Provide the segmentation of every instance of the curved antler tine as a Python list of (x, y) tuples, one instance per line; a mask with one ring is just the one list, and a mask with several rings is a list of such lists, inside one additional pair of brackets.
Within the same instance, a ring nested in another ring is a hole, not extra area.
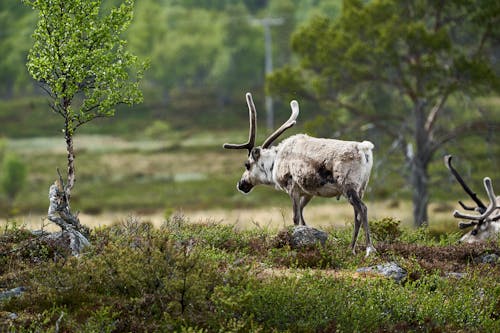
[(453, 156), (451, 155), (445, 155), (444, 158), (444, 162), (446, 167), (451, 171), (451, 170), (453, 167), (451, 165), (451, 161)]
[(491, 178), (487, 177), (486, 176), (483, 180), (483, 183), (486, 191), (488, 195), (488, 197), (490, 201), (490, 205), (491, 205), (495, 206), (496, 202), (496, 196), (493, 189)]
[(255, 146), (256, 126), (256, 110), (251, 93), (247, 93), (246, 95), (246, 99), (249, 110), (249, 136), (248, 140), (249, 146), (249, 152)]
[(470, 188), (465, 182), (456, 169), (452, 166), (451, 162), (452, 158), (452, 155), (447, 155), (444, 157), (444, 161), (446, 166), (450, 171), (457, 181), (461, 186), (463, 189), (476, 204), (480, 212), (481, 213), (485, 211), (487, 207), (486, 206), (477, 196), (477, 194), (470, 189)]
[(233, 144), (225, 143), (222, 148), (229, 149), (247, 149), (249, 154), (255, 145), (256, 127), (256, 109), (252, 97), (251, 93), (246, 93), (246, 99), (249, 111), (249, 137), (247, 142), (242, 144)]
[(299, 105), (297, 101), (293, 99), (290, 103), (291, 109), (292, 109), (292, 113), (289, 119), (279, 128), (266, 139), (262, 145), (262, 148), (266, 148), (270, 146), (284, 131), (291, 127), (295, 125), (296, 121), (297, 116), (298, 118), (299, 112)]
[(456, 210), (454, 211), (453, 216), (457, 218), (462, 218), (470, 220), (479, 221), (479, 223), (483, 223), (498, 207), (496, 201), (496, 197), (493, 189), (491, 180), (488, 176), (483, 179), (484, 186), (488, 195), (490, 203), (485, 211), (480, 213), (480, 215), (476, 215), (464, 214)]

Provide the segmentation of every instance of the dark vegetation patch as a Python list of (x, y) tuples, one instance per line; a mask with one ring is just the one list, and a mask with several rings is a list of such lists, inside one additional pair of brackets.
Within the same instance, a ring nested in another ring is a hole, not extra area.
[[(425, 230), (395, 232), (399, 235), (377, 243), (378, 255), (365, 259), (362, 245), (354, 256), (348, 248), (352, 229), (328, 229), (329, 237), (325, 244), (295, 251), (290, 248), (289, 229), (278, 232), (261, 229), (243, 231), (215, 222), (191, 223), (182, 217), (173, 216), (158, 229), (135, 218), (130, 218), (116, 225), (94, 229), (90, 237), (92, 245), (78, 258), (71, 257), (58, 243), (44, 243), (27, 231), (13, 225), (0, 232), (0, 294), (17, 287), (24, 287), (22, 296), (0, 300), (0, 331), (32, 332), (39, 331), (84, 332), (244, 331), (335, 332), (360, 332), (442, 331), (492, 332), (500, 330), (500, 272), (498, 263), (483, 264), (475, 259), (486, 253), (499, 253), (499, 242), (479, 245), (455, 245), (455, 236), (434, 238)], [(401, 284), (384, 278), (367, 278), (354, 274), (357, 268), (381, 263), (394, 260), (409, 272), (409, 278)], [(399, 229), (387, 221), (379, 223), (384, 231)], [(465, 277), (449, 277), (448, 272), (466, 273)], [(281, 274), (264, 274), (277, 271)]]
[[(394, 256), (406, 259), (415, 259), (422, 267), (428, 271), (432, 271), (436, 270), (444, 272), (462, 272), (466, 270), (468, 266), (480, 262), (481, 255), (488, 254), (496, 254), (500, 256), (500, 248), (497, 241), (487, 243), (469, 244), (447, 245), (428, 245), (401, 243), (381, 243), (377, 244), (377, 248), (383, 258), (389, 259)], [(491, 269), (497, 270), (500, 275), (499, 265), (492, 265)]]

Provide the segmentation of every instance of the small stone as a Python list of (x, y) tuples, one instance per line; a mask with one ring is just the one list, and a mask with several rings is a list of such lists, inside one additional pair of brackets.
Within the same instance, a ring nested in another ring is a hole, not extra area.
[(24, 293), (25, 289), (24, 287), (18, 287), (6, 291), (0, 292), (0, 300), (8, 299), (8, 298), (21, 296)]
[(446, 272), (446, 277), (458, 279), (462, 279), (466, 277), (467, 277), (467, 273), (457, 272), (448, 272), (447, 274)]
[(500, 263), (500, 256), (495, 253), (490, 253), (492, 254), (484, 254), (477, 258), (476, 261), (476, 262), (480, 263), (491, 264), (495, 264)]
[(7, 316), (8, 319), (13, 320), (17, 319), (18, 317), (19, 316), (15, 313), (8, 313)]
[(388, 262), (388, 263), (376, 265), (377, 266), (363, 267), (356, 270), (359, 273), (369, 273), (379, 275), (390, 278), (394, 279), (396, 282), (400, 282), (406, 278), (407, 274), (406, 270), (400, 267), (397, 263), (393, 262)]
[(323, 246), (329, 235), (325, 232), (311, 227), (305, 226), (296, 226), (292, 233), (290, 242), (290, 246), (295, 249), (314, 246), (319, 243)]

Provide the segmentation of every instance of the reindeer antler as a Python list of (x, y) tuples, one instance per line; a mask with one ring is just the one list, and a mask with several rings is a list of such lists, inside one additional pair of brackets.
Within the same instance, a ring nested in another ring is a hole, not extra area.
[(457, 218), (461, 218), (475, 221), (479, 221), (475, 225), (481, 223), (487, 220), (490, 215), (497, 209), (500, 208), (496, 201), (496, 197), (493, 188), (491, 180), (488, 176), (483, 179), (484, 186), (488, 195), (490, 202), (488, 206), (480, 215), (476, 215), (464, 214), (456, 210), (454, 211), (453, 216)]
[(246, 99), (249, 111), (249, 137), (247, 142), (242, 144), (233, 144), (225, 143), (222, 148), (229, 149), (248, 149), (248, 155), (255, 146), (256, 124), (256, 109), (252, 97), (251, 93), (246, 93)]
[[(444, 158), (445, 165), (450, 171), (457, 181), (462, 187), (464, 190), (471, 198), (477, 205), (477, 209), (481, 214), (486, 210), (486, 206), (484, 204), (477, 196), (475, 192), (473, 192), (460, 175), (452, 165), (451, 163), (452, 155), (446, 155)], [(476, 208), (467, 206), (461, 201), (458, 202), (464, 209), (469, 211), (476, 210)]]
[[(445, 165), (447, 167), (464, 190), (472, 199), (477, 205), (477, 207), (472, 207), (466, 206), (463, 202), (459, 201), (459, 203), (463, 209), (470, 211), (476, 211), (480, 214), (476, 215), (462, 213), (457, 210), (453, 212), (453, 217), (469, 220), (469, 222), (459, 222), (459, 228), (462, 229), (467, 228), (472, 226), (476, 226), (475, 232), (484, 223), (500, 220), (500, 196), (498, 199), (494, 192), (492, 182), (489, 177), (485, 177), (483, 180), (484, 187), (488, 196), (489, 202), (487, 207), (468, 186), (460, 175), (454, 168), (451, 163), (452, 156), (447, 154), (444, 158)], [(496, 210), (497, 212), (495, 215), (491, 216)]]
[(270, 146), (283, 132), (294, 125), (299, 114), (299, 106), (297, 101), (293, 99), (290, 103), (291, 109), (292, 109), (292, 113), (289, 119), (267, 138), (262, 145), (262, 148), (266, 148)]

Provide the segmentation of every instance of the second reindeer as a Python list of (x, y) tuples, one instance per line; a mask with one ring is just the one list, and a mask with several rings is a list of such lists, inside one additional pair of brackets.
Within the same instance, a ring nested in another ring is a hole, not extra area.
[(305, 225), (303, 214), (303, 209), (314, 196), (339, 198), (343, 195), (354, 208), (354, 230), (351, 245), (354, 254), (359, 231), (361, 224), (365, 230), (366, 248), (366, 256), (376, 251), (371, 242), (367, 216), (367, 208), (362, 200), (370, 175), (373, 162), (372, 150), (375, 146), (369, 141), (358, 142), (330, 139), (316, 138), (301, 134), (294, 135), (284, 140), (278, 146), (270, 146), (283, 132), (294, 125), (299, 112), (298, 102), (294, 100), (290, 103), (292, 114), (288, 120), (265, 140), (262, 146), (255, 146), (256, 124), (256, 111), (251, 94), (247, 93), (246, 98), (249, 110), (250, 125), (248, 142), (241, 144), (223, 144), (225, 149), (248, 149), (248, 158), (244, 165), (246, 169), (237, 185), (238, 190), (243, 193), (249, 193), (254, 186), (261, 184), (272, 186), (287, 193), (293, 202), (293, 220), (295, 225)]

